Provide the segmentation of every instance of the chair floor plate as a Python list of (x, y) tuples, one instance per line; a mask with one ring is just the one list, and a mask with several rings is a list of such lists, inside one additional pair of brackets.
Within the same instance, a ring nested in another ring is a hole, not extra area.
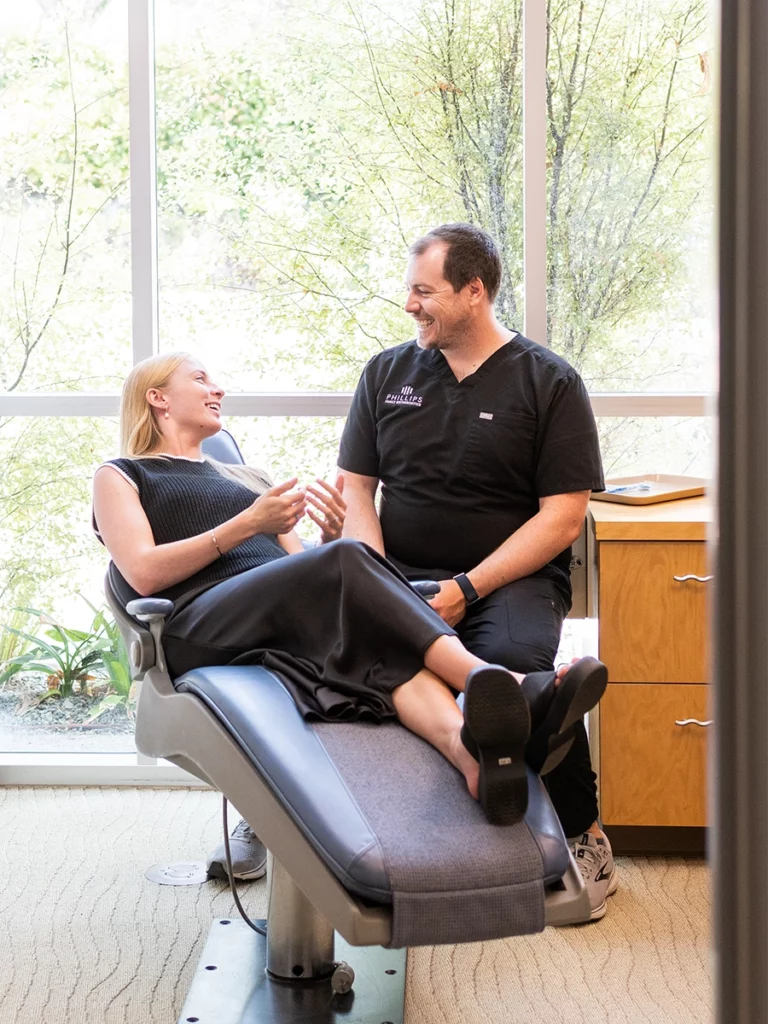
[[(177, 1024), (302, 1024), (403, 1024), (407, 950), (387, 950), (381, 947), (353, 947), (335, 934), (335, 960), (348, 962), (355, 972), (354, 987), (345, 995), (334, 994), (329, 981), (316, 983), (284, 983), (271, 980), (266, 975), (266, 939), (251, 929), (242, 920), (218, 919), (213, 922), (181, 1014)], [(263, 927), (265, 921), (255, 921)]]

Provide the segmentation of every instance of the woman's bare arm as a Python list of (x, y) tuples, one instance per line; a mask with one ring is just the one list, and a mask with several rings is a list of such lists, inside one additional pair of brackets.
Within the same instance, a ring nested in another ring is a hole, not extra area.
[(295, 478), (269, 490), (243, 512), (219, 525), (215, 529), (187, 539), (159, 545), (155, 544), (151, 528), (136, 491), (119, 472), (107, 465), (99, 468), (94, 478), (94, 513), (102, 539), (120, 573), (139, 594), (146, 596), (159, 592), (190, 577), (217, 559), (220, 551), (225, 553), (258, 533), (282, 534), (290, 532), (304, 510), (305, 498), (302, 492), (289, 492), (296, 482)]

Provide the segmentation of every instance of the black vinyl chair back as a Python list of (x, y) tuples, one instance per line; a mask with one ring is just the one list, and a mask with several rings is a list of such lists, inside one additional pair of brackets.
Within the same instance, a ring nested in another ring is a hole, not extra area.
[(230, 464), (245, 464), (245, 461), (235, 439), (227, 429), (221, 429), (218, 433), (205, 439), (202, 444), (203, 454), (209, 456), (219, 462)]

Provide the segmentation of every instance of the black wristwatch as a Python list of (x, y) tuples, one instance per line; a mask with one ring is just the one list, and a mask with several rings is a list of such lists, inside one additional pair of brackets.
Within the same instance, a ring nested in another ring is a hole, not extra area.
[(461, 573), (453, 577), (459, 586), (466, 600), (467, 606), (469, 606), (481, 599), (466, 574)]

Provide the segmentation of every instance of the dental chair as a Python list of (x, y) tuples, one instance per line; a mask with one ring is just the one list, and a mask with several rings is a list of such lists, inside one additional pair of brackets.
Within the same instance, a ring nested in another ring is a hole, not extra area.
[[(165, 665), (162, 641), (164, 619), (173, 608), (170, 601), (119, 594), (109, 571), (105, 591), (129, 652), (134, 678), (141, 681), (136, 723), (136, 748), (143, 754), (169, 760), (216, 789), (236, 806), (268, 849), (268, 921), (214, 920), (179, 1021), (185, 1024), (284, 1024), (291, 1023), (403, 1024), (407, 947), (488, 940), (589, 920), (588, 895), (541, 780), (529, 771), (529, 802), (525, 820), (506, 828), (490, 825), (460, 776), (436, 750), (398, 724), (314, 723), (303, 720), (278, 676), (258, 665), (199, 668), (172, 680)], [(223, 430), (204, 444), (205, 453), (231, 464), (243, 461), (234, 439)]]

